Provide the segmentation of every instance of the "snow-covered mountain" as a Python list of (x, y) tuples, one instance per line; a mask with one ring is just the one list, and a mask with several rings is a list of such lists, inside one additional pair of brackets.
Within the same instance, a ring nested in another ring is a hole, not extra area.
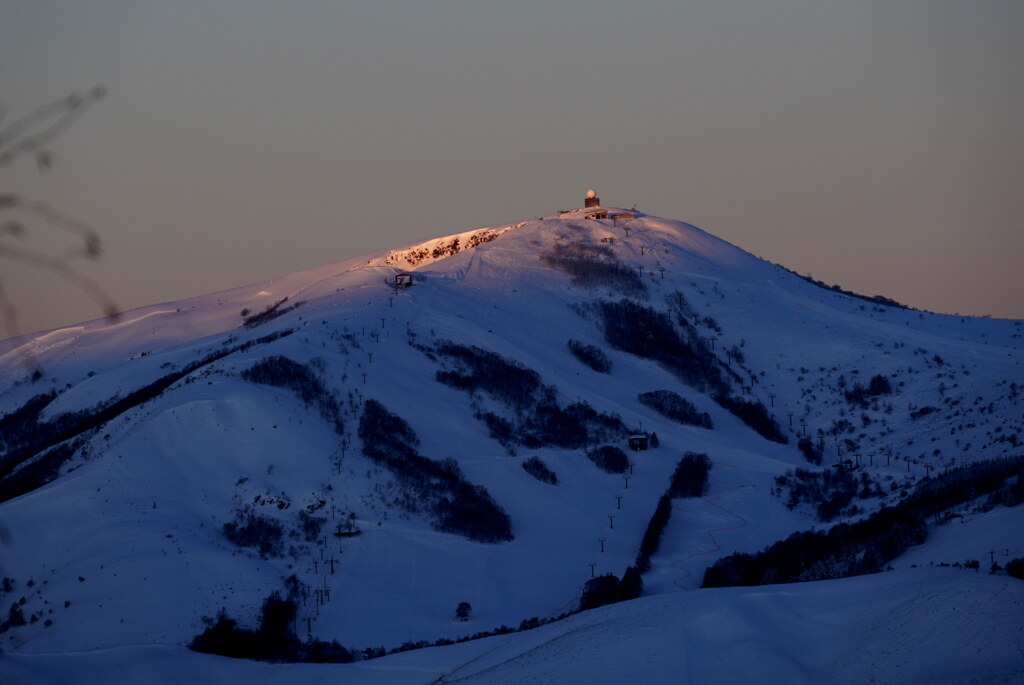
[[(960, 568), (922, 569), (893, 561), (896, 570), (852, 579), (697, 591), (707, 566), (731, 552), (754, 552), (793, 533), (857, 519), (907, 496), (921, 480), (982, 460), (1021, 457), (1024, 322), (929, 314), (823, 288), (686, 224), (613, 208), (590, 207), (536, 220), (470, 231), (213, 295), (130, 311), (113, 324), (99, 321), (0, 342), (0, 519), (10, 538), (0, 549), (1, 674), (5, 682), (82, 682), (81, 669), (128, 668), (133, 681), (174, 682), (164, 671), (273, 680), (315, 676), (353, 682), (428, 682), (446, 673), (475, 682), (580, 680), (618, 683), (637, 665), (606, 657), (620, 647), (648, 655), (644, 681), (737, 680), (759, 667), (781, 675), (773, 682), (816, 682), (833, 667), (852, 683), (869, 668), (849, 650), (882, 650), (878, 635), (897, 630), (914, 661), (894, 683), (929, 677), (964, 630), (985, 629), (991, 635), (956, 672), (1024, 679), (1024, 659), (1013, 662), (1023, 629), (1024, 584)], [(266, 598), (276, 592), (298, 599), (298, 637), (338, 643), (365, 655), (554, 618), (577, 607), (587, 579), (633, 567), (653, 514), (684, 453), (706, 454), (712, 467), (706, 495), (672, 500), (671, 516), (643, 579), (644, 597), (518, 633), (340, 665), (269, 666), (189, 652), (185, 646), (221, 613), (253, 628)], [(1024, 555), (1024, 506), (970, 514), (973, 534), (914, 547), (915, 564), (1007, 561)], [(948, 629), (921, 643), (906, 636), (933, 625), (928, 616), (965, 596), (964, 611), (943, 610)], [(657, 435), (647, 450), (630, 451), (629, 438)], [(735, 649), (739, 666), (709, 652)], [(897, 658), (876, 656), (877, 668), (891, 668)], [(462, 601), (470, 605), (466, 621), (454, 618)]]

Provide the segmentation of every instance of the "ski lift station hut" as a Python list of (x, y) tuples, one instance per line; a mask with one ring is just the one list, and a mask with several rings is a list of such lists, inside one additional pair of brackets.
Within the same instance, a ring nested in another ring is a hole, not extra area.
[(648, 449), (649, 443), (649, 439), (647, 435), (641, 434), (633, 435), (628, 438), (628, 444), (631, 450), (636, 451), (644, 451)]

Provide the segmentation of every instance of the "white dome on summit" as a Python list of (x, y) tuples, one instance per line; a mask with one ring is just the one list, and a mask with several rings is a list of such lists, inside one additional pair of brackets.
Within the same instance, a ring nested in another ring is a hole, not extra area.
[(593, 189), (589, 189), (586, 194), (586, 197), (591, 199), (596, 197), (596, 191)]

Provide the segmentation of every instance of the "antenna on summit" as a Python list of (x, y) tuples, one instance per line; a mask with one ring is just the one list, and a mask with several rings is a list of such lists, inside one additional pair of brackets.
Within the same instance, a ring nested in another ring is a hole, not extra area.
[(585, 203), (585, 208), (597, 207), (600, 206), (600, 200), (596, 193), (595, 189), (589, 189), (586, 194)]

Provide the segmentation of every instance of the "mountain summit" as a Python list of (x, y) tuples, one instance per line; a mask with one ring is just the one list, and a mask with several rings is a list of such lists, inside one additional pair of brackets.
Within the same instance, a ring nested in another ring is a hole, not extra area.
[[(981, 462), (1021, 458), (1021, 322), (935, 315), (824, 288), (687, 224), (602, 205), (594, 193), (581, 208), (534, 220), (474, 230), (339, 262), (253, 286), (127, 312), (117, 323), (91, 322), (0, 343), (0, 517), (12, 539), (3, 549), (0, 640), (11, 668), (33, 669), (32, 655), (85, 653), (130, 645), (168, 645), (180, 651), (220, 617), (253, 632), (274, 598), (295, 609), (287, 628), (304, 644), (335, 641), (360, 657), (501, 628), (543, 624), (594, 599), (600, 577), (641, 578), (643, 600), (671, 627), (672, 602), (712, 600), (666, 599), (700, 587), (709, 567), (734, 552), (753, 553), (798, 531), (860, 521), (911, 496), (923, 481)], [(848, 559), (807, 571), (802, 579), (815, 580), (859, 573)], [(623, 626), (641, 620), (623, 607)]]

